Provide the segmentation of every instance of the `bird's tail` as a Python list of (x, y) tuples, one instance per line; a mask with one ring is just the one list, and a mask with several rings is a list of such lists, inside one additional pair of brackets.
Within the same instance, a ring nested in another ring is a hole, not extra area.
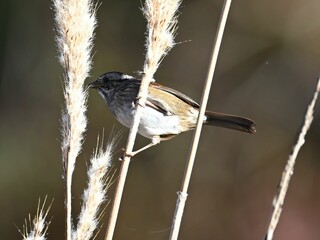
[(250, 119), (238, 116), (219, 113), (214, 112), (206, 111), (205, 116), (206, 114), (206, 119), (205, 124), (208, 125), (216, 126), (231, 129), (249, 133), (255, 133), (256, 131), (255, 127), (255, 123), (251, 120)]

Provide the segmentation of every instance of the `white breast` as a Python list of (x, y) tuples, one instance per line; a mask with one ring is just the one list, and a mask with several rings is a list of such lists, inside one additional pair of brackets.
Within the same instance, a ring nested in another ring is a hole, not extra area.
[(138, 132), (142, 135), (148, 138), (152, 138), (153, 136), (157, 136), (169, 134), (178, 134), (181, 132), (179, 119), (178, 116), (173, 115), (169, 116), (163, 115), (164, 114), (154, 109), (149, 107), (145, 107), (142, 111), (142, 115), (141, 118)]
[[(155, 136), (170, 134), (178, 134), (182, 131), (179, 127), (179, 119), (176, 115), (167, 116), (160, 112), (152, 108), (146, 106), (142, 109), (142, 113), (138, 130), (139, 134), (151, 139), (154, 135)], [(119, 122), (130, 129), (133, 117), (134, 111), (132, 108), (124, 111), (119, 109), (115, 115)]]

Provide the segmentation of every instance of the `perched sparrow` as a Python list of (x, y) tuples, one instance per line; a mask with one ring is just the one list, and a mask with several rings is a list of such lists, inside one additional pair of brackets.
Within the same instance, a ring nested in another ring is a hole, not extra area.
[[(150, 83), (149, 87), (147, 100), (145, 106), (142, 111), (138, 132), (141, 135), (152, 140), (152, 142), (143, 148), (133, 153), (135, 154), (162, 141), (170, 139), (182, 132), (188, 131), (194, 129), (196, 125), (199, 109), (199, 105), (192, 99), (176, 90), (166, 87), (156, 83)], [(95, 81), (88, 85), (91, 88), (96, 88), (107, 104), (109, 108), (118, 121), (126, 127), (130, 127), (132, 122), (135, 110), (135, 105), (141, 81), (131, 76), (118, 72), (109, 72), (102, 75)], [(217, 126), (236, 130), (249, 133), (255, 133), (254, 122), (251, 120), (243, 117), (213, 112), (206, 111), (204, 123), (206, 125)]]

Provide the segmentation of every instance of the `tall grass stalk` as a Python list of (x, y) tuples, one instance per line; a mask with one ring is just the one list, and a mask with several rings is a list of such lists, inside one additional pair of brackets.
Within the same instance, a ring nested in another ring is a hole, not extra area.
[(96, 24), (95, 7), (91, 0), (53, 0), (54, 5), (57, 34), (56, 40), (57, 40), (59, 59), (61, 64), (64, 69), (64, 88), (65, 108), (62, 113), (62, 141), (61, 145), (62, 151), (62, 160), (64, 169), (65, 191), (66, 230), (66, 239), (71, 240), (72, 227), (71, 206), (71, 193), (72, 177), (77, 156), (82, 149), (83, 135), (86, 129), (87, 121), (85, 113), (87, 108), (87, 92), (84, 88), (84, 80), (88, 77), (91, 66), (91, 57), (92, 41)]
[(129, 134), (125, 151), (120, 171), (112, 208), (110, 216), (105, 239), (107, 240), (111, 240), (113, 237), (121, 200), (126, 178), (128, 171), (135, 140), (137, 133), (142, 111), (142, 109), (145, 105), (148, 92), (148, 87), (150, 82), (154, 81), (154, 75), (164, 57), (174, 45), (174, 38), (177, 20), (176, 13), (181, 2), (181, 0), (146, 0), (142, 10), (146, 18), (147, 22), (146, 47), (146, 56), (143, 71), (143, 77), (137, 99), (135, 115)]
[(226, 0), (223, 7), (217, 32), (215, 41), (213, 47), (207, 75), (200, 106), (199, 114), (196, 127), (195, 132), (193, 136), (192, 146), (191, 146), (186, 168), (182, 185), (181, 191), (178, 192), (178, 196), (171, 231), (169, 239), (174, 240), (178, 239), (179, 232), (182, 218), (187, 197), (187, 193), (192, 171), (199, 142), (206, 108), (208, 100), (211, 87), (212, 81), (217, 61), (220, 48), (225, 27), (229, 11), (231, 4), (232, 0)]
[(305, 142), (305, 137), (308, 131), (313, 120), (313, 116), (315, 104), (317, 100), (320, 90), (320, 79), (319, 77), (315, 92), (312, 100), (309, 106), (305, 115), (304, 125), (303, 126), (298, 137), (298, 139), (287, 161), (285, 168), (284, 168), (278, 189), (273, 201), (273, 210), (269, 225), (265, 236), (265, 240), (272, 240), (274, 235), (275, 230), (279, 221), (283, 208), (285, 198), (291, 178), (294, 172), (294, 168), (297, 156), (301, 148)]

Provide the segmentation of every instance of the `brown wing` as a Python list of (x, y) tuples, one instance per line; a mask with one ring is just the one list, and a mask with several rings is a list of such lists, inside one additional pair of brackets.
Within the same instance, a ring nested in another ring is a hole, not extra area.
[(147, 106), (151, 107), (161, 112), (167, 116), (173, 115), (177, 115), (182, 117), (187, 116), (190, 109), (197, 108), (199, 107), (197, 103), (192, 100), (192, 99), (181, 93), (172, 89), (157, 84), (151, 83), (148, 90)]
[[(184, 108), (188, 108), (191, 106), (195, 108), (199, 108), (199, 105), (192, 99), (186, 95), (178, 91), (168, 87), (155, 83), (150, 83), (149, 88), (148, 97), (146, 103), (146, 105), (168, 116), (173, 115), (186, 115)], [(141, 81), (135, 79), (136, 82), (139, 86)]]
[(199, 104), (197, 103), (192, 99), (186, 95), (176, 90), (156, 83), (152, 83), (151, 82), (150, 87), (164, 91), (173, 95), (177, 97), (186, 103), (191, 105), (192, 107), (199, 108)]
[(146, 102), (146, 106), (148, 106), (158, 111), (163, 113), (163, 114), (167, 116), (174, 115), (174, 111), (170, 105), (161, 99), (158, 98), (160, 97), (156, 97), (153, 95), (149, 94)]

